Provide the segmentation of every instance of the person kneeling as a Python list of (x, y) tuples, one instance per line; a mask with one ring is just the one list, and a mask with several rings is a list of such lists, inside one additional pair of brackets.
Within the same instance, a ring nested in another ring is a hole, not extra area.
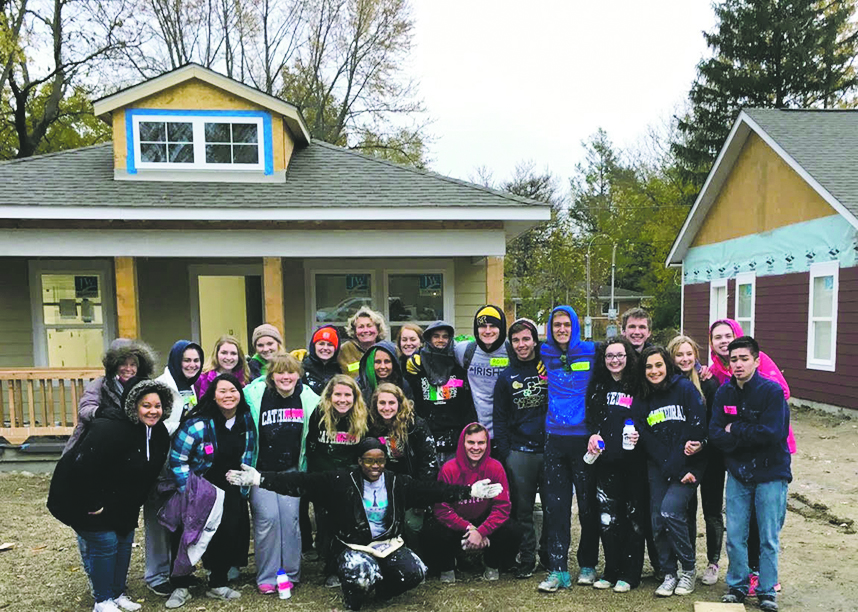
[(461, 433), (455, 458), (445, 463), (439, 474), (439, 481), (452, 484), (465, 485), (486, 479), (503, 484), (503, 493), (490, 500), (469, 500), (453, 503), (438, 503), (434, 509), (434, 518), (424, 530), (424, 548), (431, 571), (440, 572), (441, 582), (455, 583), (455, 562), (457, 550), (474, 551), (484, 550), (485, 579), (491, 581), (499, 579), (499, 569), (512, 567), (520, 544), (522, 535), (520, 527), (509, 518), (511, 507), (506, 474), (500, 462), (487, 456), (490, 443), (488, 431), (478, 423), (470, 423)]
[(336, 536), (331, 551), (337, 556), (337, 569), (341, 584), (345, 606), (351, 610), (359, 610), (374, 590), (378, 599), (389, 599), (421, 584), (425, 574), (425, 565), (401, 540), (406, 509), (443, 501), (448, 502), (493, 498), (504, 492), (501, 484), (482, 480), (470, 486), (457, 486), (436, 482), (421, 482), (404, 475), (385, 472), (387, 459), (385, 445), (375, 438), (367, 437), (357, 445), (358, 468), (352, 471), (340, 470), (320, 473), (282, 472), (259, 472), (250, 466), (242, 465), (242, 469), (230, 471), (227, 476), (231, 483), (243, 486), (254, 485), (284, 495), (296, 496), (309, 494), (329, 512)]

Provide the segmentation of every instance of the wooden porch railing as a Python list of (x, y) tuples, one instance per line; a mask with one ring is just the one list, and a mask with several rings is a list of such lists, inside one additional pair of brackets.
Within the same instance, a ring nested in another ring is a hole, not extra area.
[(13, 444), (22, 444), (29, 436), (48, 435), (70, 435), (77, 422), (79, 400), (87, 383), (103, 374), (103, 369), (71, 368), (22, 368), (18, 369), (0, 369), (0, 434)]

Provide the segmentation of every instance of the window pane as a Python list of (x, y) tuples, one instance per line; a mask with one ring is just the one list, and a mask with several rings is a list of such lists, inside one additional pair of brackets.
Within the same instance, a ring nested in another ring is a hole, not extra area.
[(823, 360), (827, 361), (832, 359), (831, 350), (831, 341), (832, 325), (831, 321), (815, 321), (813, 324), (814, 333), (813, 352), (814, 359)]
[(320, 274), (315, 276), (316, 290), (316, 321), (343, 323), (362, 306), (374, 307), (371, 298), (370, 274)]
[(753, 286), (750, 284), (743, 284), (738, 286), (738, 302), (737, 319), (742, 318), (751, 318), (752, 302), (752, 292)]
[(812, 317), (832, 317), (833, 295), (834, 281), (833, 276), (828, 276), (822, 276), (814, 278), (813, 292)]
[(43, 274), (41, 278), (42, 284), (42, 305), (45, 325), (60, 324), (91, 324), (101, 326), (102, 322), (102, 310), (99, 277), (94, 275), (52, 274)]
[(233, 163), (240, 164), (254, 164), (258, 163), (258, 145), (233, 145)]
[(257, 143), (257, 124), (248, 124), (234, 123), (232, 126), (232, 135), (234, 143)]
[(205, 123), (205, 138), (207, 143), (230, 143), (230, 123)]
[(166, 151), (166, 144), (141, 143), (141, 161), (146, 162), (158, 163), (165, 162), (167, 158)]
[(214, 145), (206, 144), (206, 163), (222, 163), (227, 164), (231, 163), (231, 149), (230, 145)]
[(193, 129), (191, 123), (180, 123), (172, 122), (167, 124), (168, 128), (169, 142), (179, 142), (188, 143), (193, 141)]
[(169, 144), (169, 161), (172, 163), (194, 163), (194, 152), (192, 144)]
[(162, 122), (139, 122), (139, 133), (141, 142), (144, 141), (163, 142), (166, 140), (165, 135), (165, 124)]
[(389, 316), (391, 321), (432, 321), (444, 319), (443, 304), (443, 274), (405, 274), (403, 275), (390, 275), (388, 288)]
[(725, 286), (722, 286), (714, 288), (715, 308), (714, 319), (722, 319), (727, 317), (727, 289)]

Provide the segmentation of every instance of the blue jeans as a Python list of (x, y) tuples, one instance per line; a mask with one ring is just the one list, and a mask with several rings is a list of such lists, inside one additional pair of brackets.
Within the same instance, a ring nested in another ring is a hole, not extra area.
[(97, 603), (118, 597), (125, 592), (127, 576), (130, 561), (134, 530), (123, 536), (111, 531), (99, 532), (89, 532), (83, 531), (77, 532), (83, 564), (91, 583), (94, 598)]
[(726, 486), (725, 504), (726, 512), (726, 542), (729, 564), (726, 580), (728, 587), (747, 593), (749, 577), (748, 552), (748, 539), (751, 509), (755, 507), (760, 539), (760, 565), (758, 595), (775, 595), (774, 587), (778, 582), (778, 568), (779, 534), (785, 520), (788, 484), (784, 479), (760, 484), (744, 484), (729, 474)]

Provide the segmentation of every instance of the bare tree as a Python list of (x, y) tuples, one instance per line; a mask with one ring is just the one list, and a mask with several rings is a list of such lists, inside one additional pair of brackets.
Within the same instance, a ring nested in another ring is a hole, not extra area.
[(0, 73), (0, 92), (5, 87), (15, 62), (20, 56), (20, 44), (19, 37), (26, 13), (27, 7), (27, 0), (0, 0), (0, 63), (2, 63), (2, 73)]

